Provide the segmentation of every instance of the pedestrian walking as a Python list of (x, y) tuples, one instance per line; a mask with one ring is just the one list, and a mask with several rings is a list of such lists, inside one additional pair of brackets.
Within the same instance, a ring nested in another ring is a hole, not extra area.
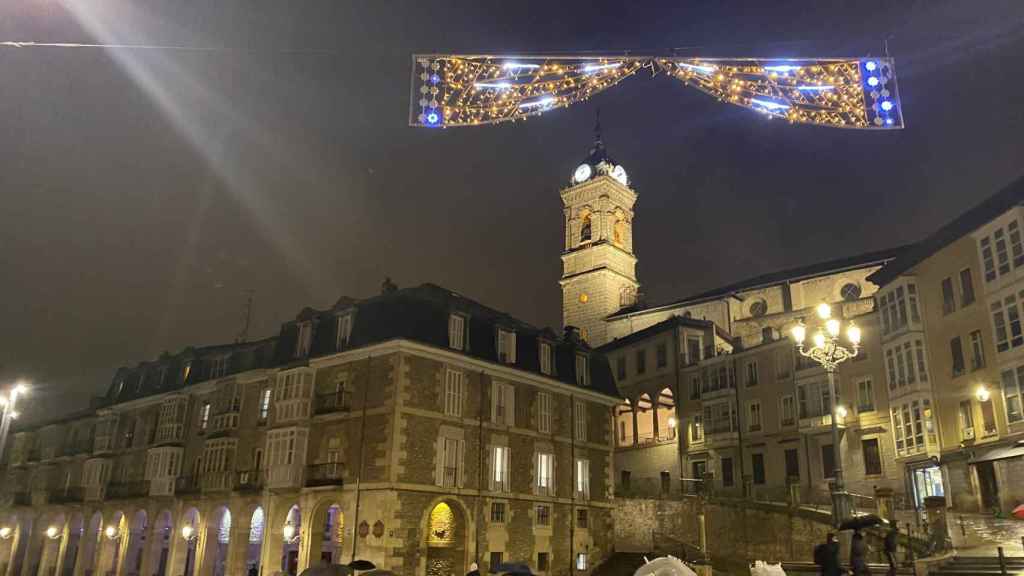
[(867, 563), (868, 547), (860, 530), (855, 530), (852, 538), (850, 560), (851, 570), (854, 576), (870, 576), (871, 573)]

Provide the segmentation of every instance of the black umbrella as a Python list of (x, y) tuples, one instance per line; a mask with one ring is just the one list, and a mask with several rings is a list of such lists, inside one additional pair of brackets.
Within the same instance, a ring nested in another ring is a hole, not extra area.
[(878, 516), (874, 514), (868, 514), (866, 515), (856, 516), (842, 522), (839, 527), (840, 530), (857, 530), (879, 525), (883, 523), (883, 520)]
[(376, 568), (375, 564), (367, 560), (360, 559), (350, 562), (348, 565), (351, 569), (359, 571), (370, 570)]
[(505, 576), (533, 576), (533, 575), (528, 565), (524, 563), (505, 563), (498, 565), (495, 571)]

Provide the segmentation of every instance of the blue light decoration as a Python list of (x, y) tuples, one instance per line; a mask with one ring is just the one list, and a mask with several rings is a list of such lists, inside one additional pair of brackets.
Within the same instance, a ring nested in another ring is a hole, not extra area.
[(499, 123), (520, 120), (583, 101), (645, 69), (668, 76), (724, 102), (789, 122), (848, 129), (899, 129), (904, 126), (892, 58), (825, 58), (787, 59), (666, 57), (621, 54), (599, 55), (565, 55), (529, 56), (434, 54), (413, 56), (411, 107), (409, 121), (411, 126), (454, 127)]

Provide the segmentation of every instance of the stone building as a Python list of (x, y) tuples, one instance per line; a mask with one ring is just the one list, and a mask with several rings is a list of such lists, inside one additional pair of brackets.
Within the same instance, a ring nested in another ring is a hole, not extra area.
[(304, 310), (275, 337), (256, 342), (190, 349), (118, 371), (108, 392), (92, 411), (15, 430), (4, 470), (0, 514), (0, 574), (241, 575), (255, 567), (260, 574), (295, 573), (325, 557), (339, 563), (363, 558), (401, 574), (463, 574), (474, 560), (485, 570), (501, 562), (525, 562), (541, 574), (586, 573), (610, 552), (611, 447), (610, 408), (618, 402), (607, 364), (570, 330), (565, 338), (536, 328), (437, 286), (422, 285), (362, 300), (343, 298), (328, 310)]

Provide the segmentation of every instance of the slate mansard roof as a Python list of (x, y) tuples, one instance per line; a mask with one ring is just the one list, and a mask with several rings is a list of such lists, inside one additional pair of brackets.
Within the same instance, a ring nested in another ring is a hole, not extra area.
[[(458, 313), (466, 319), (465, 336), (468, 349), (459, 352), (471, 357), (498, 363), (496, 330), (500, 328), (516, 332), (516, 362), (510, 366), (540, 375), (539, 342), (543, 341), (551, 344), (554, 357), (554, 379), (576, 386), (576, 355), (582, 353), (589, 357), (589, 389), (613, 397), (617, 394), (607, 361), (573, 336), (561, 338), (549, 329), (541, 329), (434, 284), (391, 290), (362, 301), (344, 297), (327, 310), (304, 309), (294, 320), (283, 324), (277, 336), (253, 342), (192, 348), (129, 368), (119, 368), (101, 404), (110, 405), (186, 387), (210, 379), (216, 362), (227, 361), (226, 371), (218, 378), (260, 368), (284, 368), (303, 365), (311, 359), (397, 339), (405, 339), (450, 351), (448, 344), (449, 314)], [(308, 322), (312, 329), (309, 354), (303, 357), (295, 356), (301, 324)], [(352, 314), (351, 333), (347, 343), (338, 350), (338, 316)]]

